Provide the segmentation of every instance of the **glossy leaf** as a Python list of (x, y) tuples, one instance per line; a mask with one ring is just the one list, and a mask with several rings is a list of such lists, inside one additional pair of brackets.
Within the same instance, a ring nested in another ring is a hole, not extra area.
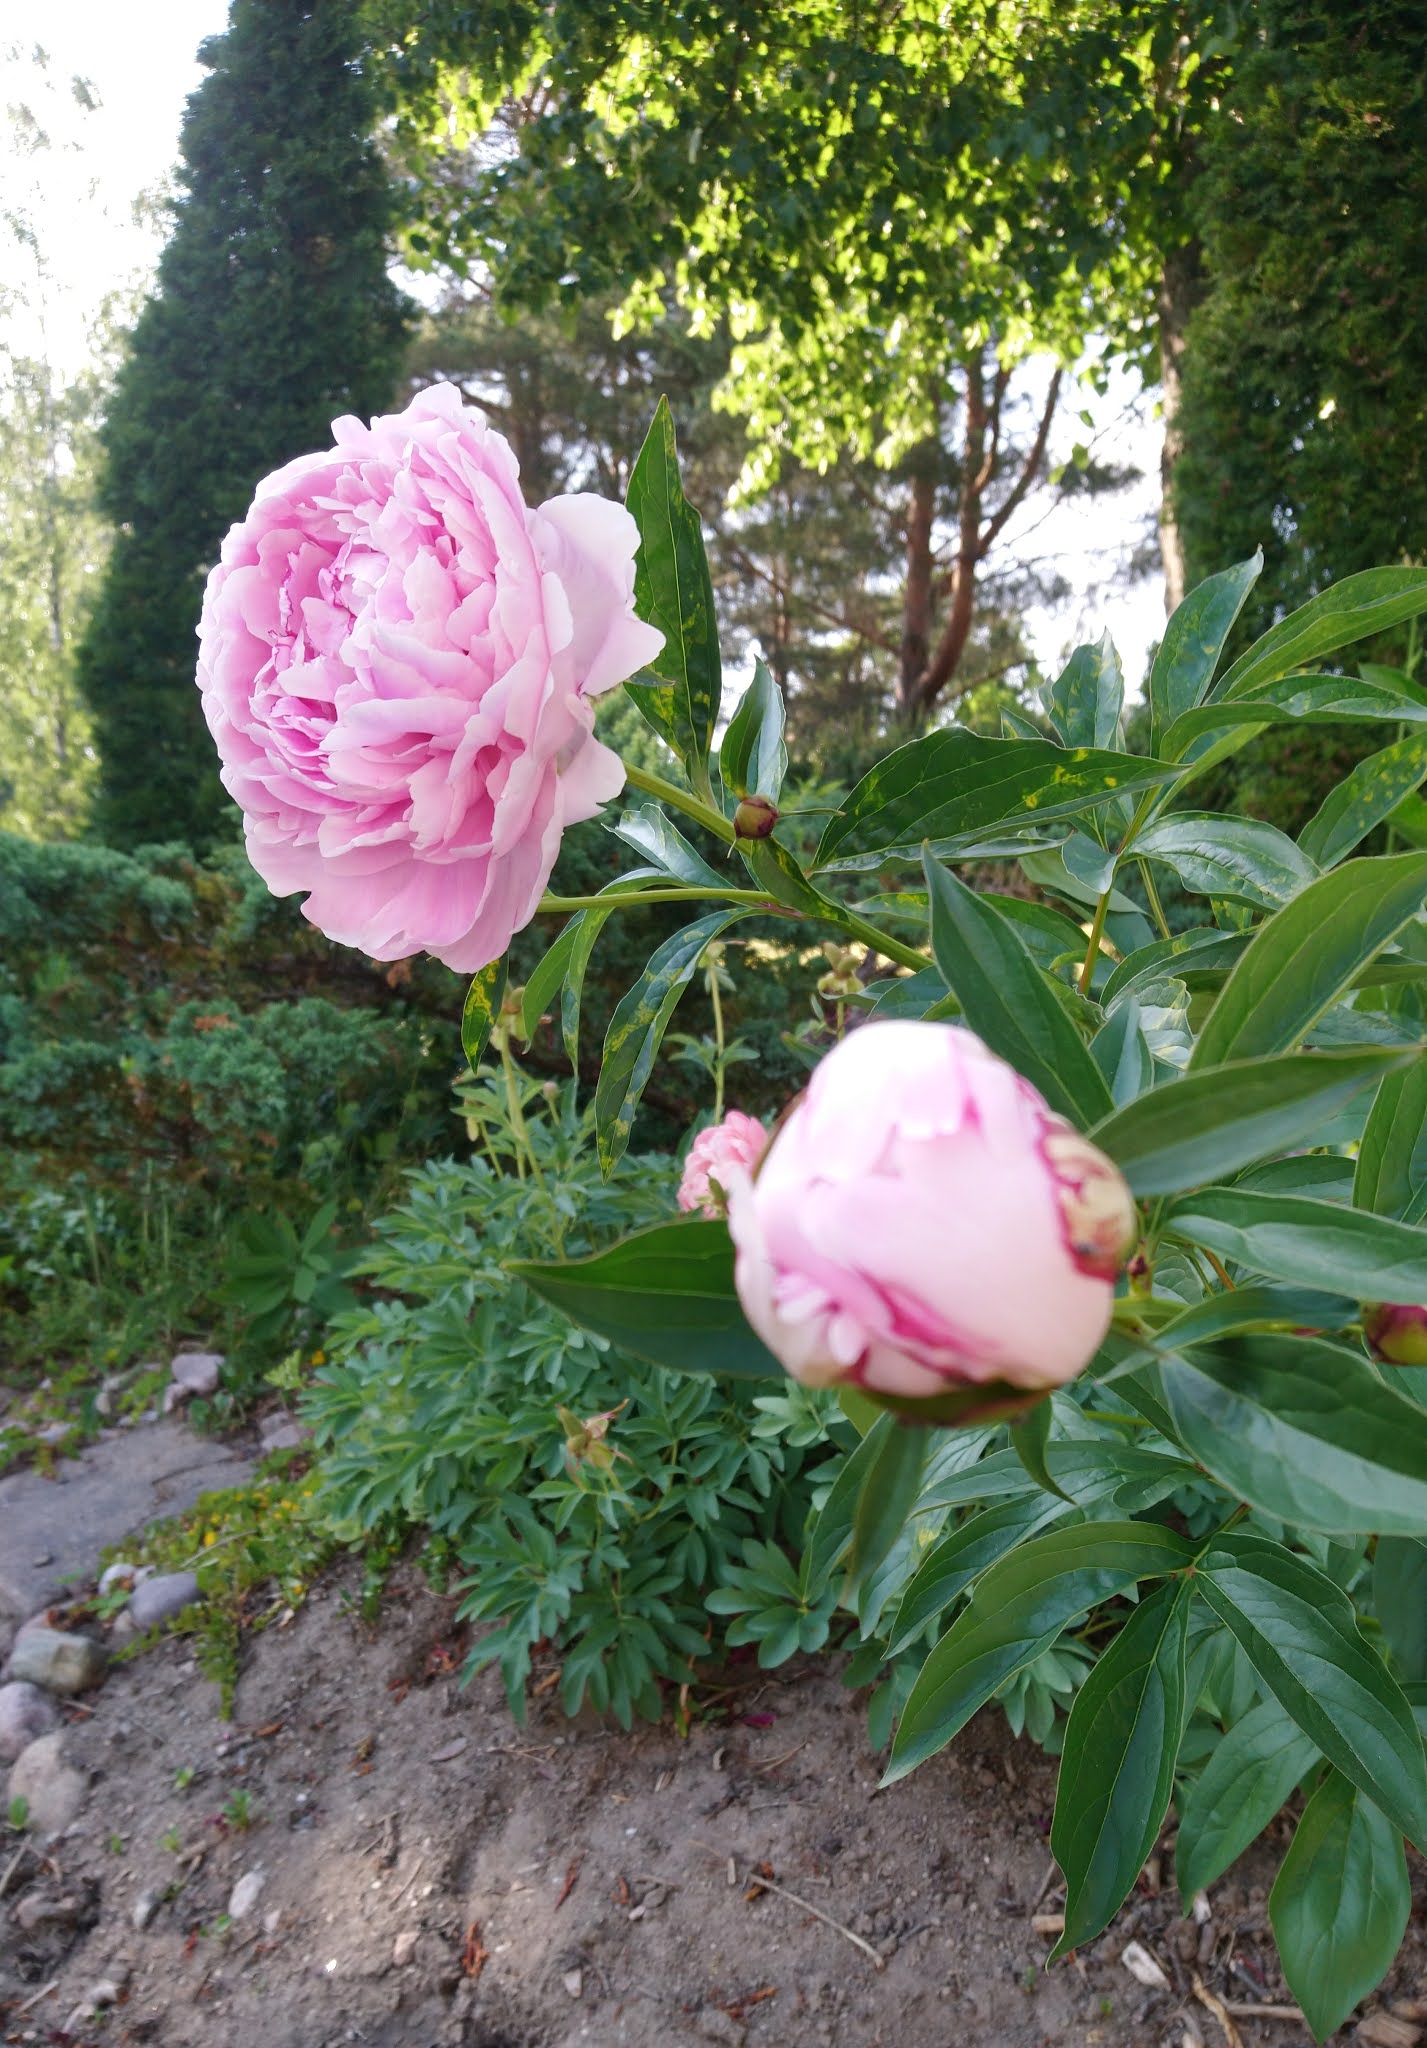
[(1411, 1891), (1401, 1835), (1391, 1822), (1343, 1776), (1331, 1770), (1305, 1807), (1270, 1894), (1269, 1913), (1284, 1976), (1316, 2039), (1323, 2042), (1380, 1982), (1394, 1960), (1406, 1929), (1411, 1906)]
[(1414, 1404), (1385, 1381), (1361, 1354), (1324, 1341), (1290, 1334), (1244, 1334), (1215, 1343), (1197, 1345), (1160, 1360), (1160, 1381), (1181, 1447), (1236, 1497), (1289, 1524), (1341, 1535), (1381, 1532), (1413, 1534), (1427, 1528), (1427, 1435)]
[(1216, 1882), (1272, 1821), (1319, 1754), (1316, 1744), (1296, 1727), (1275, 1698), (1260, 1701), (1220, 1739), (1203, 1770), (1180, 1802), (1175, 1871), (1181, 1896), (1186, 1901)]
[(1386, 946), (1421, 907), (1427, 892), (1427, 855), (1415, 853), (1349, 862), (1313, 882), (1263, 924), (1240, 957), (1202, 1029), (1190, 1066), (1196, 1069), (1292, 1049), (1352, 983), (1356, 974)]
[(968, 1607), (931, 1651), (913, 1686), (902, 1715), (884, 1783), (895, 1782), (945, 1745), (1006, 1681), (1052, 1646), (1063, 1629), (1097, 1602), (1120, 1595), (1141, 1579), (1180, 1570), (1193, 1558), (1193, 1545), (1167, 1528), (1140, 1522), (1096, 1522), (1060, 1527), (1028, 1540), (979, 1579)]
[(1427, 1304), (1427, 1229), (1309, 1197), (1238, 1188), (1211, 1188), (1181, 1198), (1168, 1210), (1164, 1224), (1176, 1237), (1206, 1245), (1210, 1250), (1255, 1272), (1305, 1286), (1352, 1294), (1357, 1300)]
[(521, 993), (520, 1034), (527, 1047), (533, 1038), (541, 1017), (550, 1007), (563, 985), (578, 934), (578, 913), (563, 928), (535, 965)]
[(1161, 758), (1192, 763), (1197, 774), (1248, 744), (1264, 728), (1278, 725), (1339, 723), (1345, 720), (1420, 724), (1427, 721), (1427, 704), (1381, 684), (1347, 676), (1291, 675), (1254, 691), (1253, 695), (1228, 701), (1221, 698), (1180, 716), (1160, 739)]
[(1146, 686), (1152, 721), (1151, 752), (1157, 751), (1160, 737), (1178, 717), (1198, 706), (1209, 688), (1226, 640), (1264, 563), (1261, 549), (1248, 559), (1203, 581), (1188, 595), (1170, 616)]
[(1052, 1402), (1047, 1396), (1010, 1425), (1009, 1433), (1011, 1445), (1026, 1472), (1040, 1489), (1069, 1504), (1073, 1498), (1065, 1492), (1049, 1470), (1047, 1458), (1052, 1418)]
[(1154, 1079), (1154, 1058), (1142, 1028), (1140, 1006), (1133, 996), (1122, 998), (1090, 1043), (1090, 1054), (1105, 1079), (1116, 1107), (1125, 1107), (1151, 1087)]
[(1254, 819), (1193, 812), (1174, 812), (1151, 825), (1134, 843), (1134, 853), (1169, 868), (1186, 890), (1201, 895), (1226, 898), (1273, 910), (1290, 901), (1319, 871), (1292, 840), (1272, 826)]
[(1427, 1184), (1427, 1052), (1383, 1077), (1363, 1132), (1353, 1182), (1353, 1206), (1400, 1219), (1407, 1215), (1416, 1197)]
[(756, 659), (753, 676), (727, 727), (719, 752), (720, 774), (726, 790), (737, 798), (760, 794), (777, 803), (787, 770), (787, 754), (784, 738), (785, 713), (782, 694), (764, 661)]
[(1427, 1542), (1414, 1536), (1382, 1536), (1375, 1549), (1372, 1578), (1372, 1607), (1392, 1654), (1395, 1668), (1406, 1681), (1427, 1681)]
[[(1046, 1447), (1046, 1465), (1060, 1489), (1080, 1506), (1108, 1501), (1125, 1513), (1141, 1512), (1193, 1476), (1195, 1468), (1186, 1460), (1114, 1439), (1057, 1439)], [(929, 1511), (982, 1502), (1028, 1497), (1039, 1488), (1014, 1450), (1007, 1449), (980, 1459), (972, 1467), (944, 1480), (935, 1479), (927, 1486), (921, 1505)]]
[(1323, 869), (1331, 868), (1347, 856), (1366, 836), (1395, 811), (1404, 798), (1418, 789), (1427, 773), (1427, 731), (1409, 735), (1360, 762), (1338, 783), (1299, 835), (1300, 848)]
[(727, 878), (712, 867), (677, 829), (659, 806), (651, 803), (620, 817), (611, 827), (614, 835), (653, 862), (658, 869), (690, 885), (723, 888), (728, 886)]
[(1427, 1764), (1410, 1705), (1381, 1660), (1361, 1637), (1350, 1598), (1313, 1564), (1260, 1536), (1233, 1533), (1220, 1537), (1198, 1563), (1198, 1589), (1238, 1640), (1264, 1685), (1324, 1756), (1378, 1805), (1415, 1844), (1427, 1839)]
[(1098, 644), (1077, 647), (1059, 677), (1044, 692), (1045, 710), (1060, 738), (1066, 747), (1112, 749), (1116, 746), (1124, 695), (1123, 675), (1118, 655), (1107, 631)]
[(1056, 992), (1009, 924), (950, 872), (928, 857), (925, 864), (931, 909), (931, 940), (937, 966), (961, 1005), (969, 1026), (1031, 1082), (1054, 1108), (1082, 1127), (1105, 1116), (1112, 1107), (1109, 1087)]
[(1193, 1582), (1180, 1578), (1158, 1588), (1138, 1606), (1103, 1652), (1074, 1700), (1067, 1725), (1051, 1837), (1051, 1850), (1067, 1882), (1064, 1928), (1052, 1954), (1057, 1956), (1092, 1939), (1108, 1924), (1132, 1888), (1156, 1840), (1169, 1805), (1186, 1712), (1185, 1662)]
[(1159, 1345), (1178, 1351), (1240, 1332), (1277, 1328), (1287, 1330), (1338, 1330), (1358, 1322), (1361, 1308), (1350, 1297), (1301, 1288), (1285, 1288), (1262, 1285), (1245, 1285), (1210, 1295), (1175, 1314), (1158, 1332)]
[(471, 1071), (476, 1071), (500, 1011), (507, 979), (507, 959), (503, 956), (479, 971), (470, 982), (464, 1002), (461, 1021), (461, 1045)]
[(507, 1268), (574, 1321), (626, 1350), (674, 1370), (759, 1379), (782, 1376), (782, 1368), (748, 1326), (737, 1297), (733, 1279), (734, 1251), (725, 1222), (683, 1217), (649, 1227), (600, 1252), (566, 1262), (514, 1262)]
[(680, 482), (672, 416), (667, 399), (661, 397), (651, 428), (630, 475), (626, 502), (641, 535), (635, 566), (635, 604), (639, 616), (665, 634), (665, 645), (651, 665), (653, 681), (640, 679), (626, 684), (627, 692), (653, 728), (689, 767), (701, 769), (707, 757), (721, 698), (722, 674), (711, 577), (698, 513), (685, 499)]
[(621, 1000), (608, 1026), (595, 1096), (596, 1136), (602, 1163), (607, 1174), (626, 1149), (637, 1108), (673, 1010), (696, 969), (707, 945), (747, 912), (740, 908), (707, 914), (663, 943), (655, 952), (639, 980)]
[(1364, 571), (1340, 580), (1279, 623), (1240, 656), (1221, 681), (1216, 694), (1230, 699), (1242, 696), (1340, 648), (1368, 638), (1427, 611), (1427, 568), (1386, 567)]
[(1360, 1050), (1294, 1053), (1240, 1062), (1174, 1079), (1118, 1109), (1092, 1132), (1095, 1143), (1119, 1165), (1134, 1193), (1143, 1196), (1175, 1193), (1227, 1177), (1255, 1160), (1311, 1142), (1329, 1117), (1383, 1077), (1401, 1057), (1388, 1049), (1364, 1048)]
[(938, 1619), (984, 1571), (1050, 1522), (1059, 1521), (1073, 1513), (1053, 1496), (1035, 1489), (1021, 1497), (1008, 1499), (971, 1516), (941, 1536), (926, 1553), (906, 1585), (888, 1633), (888, 1655), (895, 1655)]
[(825, 830), (815, 864), (820, 869), (856, 870), (877, 867), (893, 852), (917, 859), (926, 840), (936, 849), (1011, 824), (1024, 825), (1079, 813), (1111, 796), (1173, 780), (1175, 771), (1163, 763), (1110, 752), (1060, 747), (1051, 740), (1003, 740), (981, 737), (957, 727), (934, 730), (895, 750), (860, 780)]
[(852, 1522), (849, 1575), (855, 1585), (866, 1581), (885, 1560), (902, 1534), (920, 1489), (928, 1448), (928, 1434), (924, 1427), (898, 1421), (880, 1441), (859, 1488)]
[(1199, 926), (1167, 940), (1157, 940), (1129, 954), (1116, 965), (1100, 996), (1108, 1011), (1125, 994), (1137, 994), (1141, 987), (1169, 976), (1184, 980), (1189, 987), (1196, 987), (1196, 976), (1216, 977), (1216, 986), (1235, 964), (1249, 941), (1246, 934)]
[[(617, 906), (612, 903), (607, 907), (591, 907), (573, 917), (569, 928), (572, 934), (570, 954), (564, 977), (561, 1004), (561, 1031), (566, 1054), (573, 1070), (578, 1074), (579, 1030), (584, 978), (597, 940), (606, 922)], [(602, 896), (616, 896), (641, 888), (644, 883), (660, 874), (657, 868), (641, 867), (615, 879), (598, 892)]]

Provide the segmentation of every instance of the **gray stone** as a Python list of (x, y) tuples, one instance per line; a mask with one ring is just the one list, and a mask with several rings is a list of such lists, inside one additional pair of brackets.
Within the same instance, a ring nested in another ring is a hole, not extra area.
[(311, 1440), (313, 1435), (312, 1428), (280, 1413), (263, 1419), (259, 1426), (261, 1450), (265, 1455), (275, 1451), (301, 1448)]
[(221, 1354), (202, 1352), (179, 1353), (173, 1358), (170, 1369), (170, 1379), (174, 1386), (184, 1389), (186, 1394), (207, 1397), (216, 1392), (224, 1359)]
[(150, 1925), (163, 1902), (164, 1892), (156, 1886), (149, 1886), (139, 1893), (131, 1909), (131, 1921), (137, 1931), (145, 1931)]
[(108, 1660), (103, 1646), (88, 1637), (32, 1625), (20, 1631), (10, 1659), (11, 1677), (68, 1697), (90, 1689), (102, 1681)]
[(407, 1929), (397, 1934), (394, 1941), (392, 1960), (395, 1967), (402, 1968), (411, 1963), (420, 1939), (420, 1929)]
[(49, 1696), (32, 1683), (18, 1680), (0, 1687), (0, 1762), (12, 1764), (30, 1743), (52, 1732), (58, 1724), (58, 1712)]
[(235, 1884), (229, 1897), (228, 1910), (229, 1917), (235, 1921), (243, 1919), (251, 1913), (256, 1905), (265, 1883), (265, 1873), (259, 1869), (247, 1871)]
[(23, 1798), (28, 1810), (28, 1824), (42, 1837), (61, 1833), (75, 1819), (83, 1803), (87, 1787), (86, 1779), (80, 1772), (65, 1762), (62, 1751), (63, 1733), (53, 1733), (28, 1744), (9, 1772), (7, 1790), (10, 1803)]
[[(31, 1468), (0, 1479), (0, 1614), (22, 1617), (52, 1602), (68, 1580), (79, 1580), (94, 1571), (100, 1552), (153, 1521), (186, 1512), (203, 1492), (242, 1485), (253, 1469), (220, 1444), (202, 1438), (180, 1422), (165, 1422), (148, 1429), (130, 1431), (88, 1446), (78, 1458), (62, 1460), (51, 1477)], [(42, 1555), (52, 1560), (45, 1566), (34, 1563)]]
[(172, 1618), (199, 1598), (199, 1585), (195, 1574), (190, 1571), (151, 1577), (136, 1586), (131, 1597), (128, 1611), (137, 1629), (141, 1632)]
[(127, 1591), (148, 1577), (152, 1576), (153, 1568), (148, 1566), (138, 1567), (124, 1560), (116, 1560), (101, 1573), (98, 1582), (99, 1595), (104, 1596), (117, 1587)]

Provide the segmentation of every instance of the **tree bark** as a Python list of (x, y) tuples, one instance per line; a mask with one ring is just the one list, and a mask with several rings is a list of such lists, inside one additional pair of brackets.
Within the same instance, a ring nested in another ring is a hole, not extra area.
[(1187, 574), (1184, 550), (1175, 504), (1175, 471), (1184, 447), (1181, 419), (1183, 360), (1188, 319), (1203, 294), (1201, 251), (1196, 239), (1167, 255), (1162, 267), (1158, 301), (1161, 377), (1164, 432), (1161, 459), (1160, 543), (1166, 590), (1166, 611), (1172, 614), (1187, 593)]

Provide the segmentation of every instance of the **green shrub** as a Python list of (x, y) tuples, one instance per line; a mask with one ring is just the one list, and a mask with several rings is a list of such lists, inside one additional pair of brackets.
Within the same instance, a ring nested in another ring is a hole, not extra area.
[[(765, 1397), (646, 1364), (575, 1328), (504, 1269), (512, 1257), (575, 1253), (672, 1212), (675, 1182), (668, 1158), (629, 1157), (603, 1181), (587, 1115), (578, 1112), (572, 1087), (549, 1093), (525, 1077), (516, 1082), (524, 1137), (515, 1131), (500, 1081), (468, 1087), (464, 1103), (484, 1156), (431, 1164), (410, 1174), (400, 1206), (376, 1226), (376, 1244), (358, 1266), (376, 1294), (336, 1323), (328, 1338), (328, 1363), (310, 1390), (305, 1407), (322, 1447), (319, 1503), (343, 1541), (395, 1521), (430, 1533), (462, 1579), (464, 1618), (494, 1624), (474, 1648), (466, 1673), (498, 1660), (513, 1710), (520, 1715), (534, 1644), (552, 1638), (562, 1659), (561, 1700), (572, 1713), (586, 1700), (628, 1723), (660, 1712), (661, 1686), (690, 1680), (696, 1663), (749, 1636), (718, 1632), (705, 1606), (706, 1589), (737, 1576), (751, 1545), (772, 1559), (799, 1545), (827, 1454), (825, 1403), (809, 1431), (802, 1401)], [(825, 1641), (831, 1601), (802, 1627), (805, 1648)]]

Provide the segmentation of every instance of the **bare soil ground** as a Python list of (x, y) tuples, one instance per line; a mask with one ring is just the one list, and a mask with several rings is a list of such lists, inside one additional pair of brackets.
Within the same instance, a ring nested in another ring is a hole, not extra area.
[[(713, 2042), (840, 2048), (1156, 2048), (1305, 2048), (1303, 2022), (1233, 2009), (1287, 2003), (1265, 1920), (1269, 1862), (1246, 1861), (1215, 1889), (1206, 1925), (1182, 1917), (1167, 1855), (1154, 1859), (1120, 1922), (1075, 1960), (1043, 1971), (1057, 1899), (1046, 1842), (1056, 1767), (988, 1713), (931, 1766), (881, 1793), (860, 1707), (824, 1665), (745, 1675), (720, 1712), (688, 1735), (568, 1723), (545, 1694), (515, 1726), (493, 1673), (461, 1691), (451, 1605), (403, 1572), (374, 1631), (355, 1616), (352, 1578), (330, 1578), (289, 1627), (254, 1642), (229, 1724), (178, 1637), (114, 1673), (69, 1728), (65, 1749), (92, 1779), (83, 1814), (46, 1861), (25, 1850), (9, 1876), (0, 1929), (0, 2037), (9, 2042), (160, 2043), (162, 2048), (656, 2048)], [(1366, 2028), (1337, 2038), (1409, 2047), (1427, 2013), (1420, 1864), (1407, 1946)], [(1133, 1940), (1160, 1962), (1170, 1987), (1143, 1987), (1121, 1960)], [(234, 1884), (251, 1872), (262, 1878), (255, 1904), (229, 1921)]]

